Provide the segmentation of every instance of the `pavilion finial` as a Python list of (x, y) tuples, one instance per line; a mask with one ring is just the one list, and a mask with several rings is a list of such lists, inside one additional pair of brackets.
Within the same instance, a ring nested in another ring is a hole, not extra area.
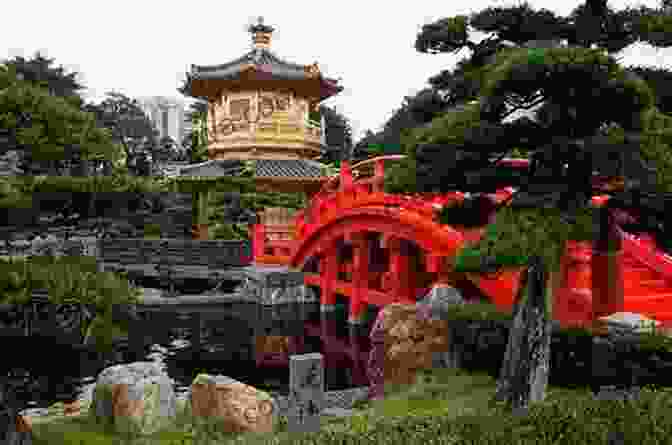
[(248, 29), (252, 35), (253, 45), (256, 49), (267, 48), (270, 46), (271, 35), (275, 28), (264, 24), (264, 20), (263, 16), (258, 16), (256, 25), (251, 25)]

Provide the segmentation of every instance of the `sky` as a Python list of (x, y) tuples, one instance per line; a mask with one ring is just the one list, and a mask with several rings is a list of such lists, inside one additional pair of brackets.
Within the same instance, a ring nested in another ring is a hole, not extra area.
[[(270, 49), (281, 58), (299, 64), (318, 63), (323, 73), (332, 78), (340, 78), (345, 91), (323, 102), (346, 116), (351, 123), (356, 142), (368, 128), (376, 132), (402, 103), (403, 97), (412, 95), (427, 85), (427, 79), (445, 69), (453, 69), (458, 61), (469, 53), (465, 51), (457, 54), (421, 54), (414, 50), (415, 38), (422, 25), (442, 18), (479, 11), (487, 7), (516, 5), (517, 1), (472, 0), (468, 2), (424, 0), (417, 3), (370, 0), (361, 1), (319, 2), (302, 0), (241, 2), (202, 0), (196, 2), (144, 0), (89, 1), (79, 0), (12, 1), (0, 28), (0, 60), (20, 56), (28, 58), (38, 51), (66, 68), (67, 72), (80, 72), (78, 80), (87, 87), (84, 95), (89, 100), (100, 101), (107, 91), (116, 90), (131, 97), (164, 96), (190, 101), (176, 92), (191, 64), (204, 65), (226, 63), (251, 50), (251, 38), (245, 27), (262, 15), (266, 24), (275, 27)], [(659, 50), (638, 42), (621, 52), (623, 65), (672, 66), (672, 48)], [(579, 0), (529, 0), (533, 8), (544, 8), (565, 16), (579, 4)], [(613, 0), (608, 4), (616, 9), (640, 5), (657, 8), (660, 0), (631, 1)]]

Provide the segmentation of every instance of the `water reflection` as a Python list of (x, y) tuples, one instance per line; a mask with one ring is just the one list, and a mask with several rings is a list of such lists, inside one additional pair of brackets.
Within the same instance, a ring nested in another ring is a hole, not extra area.
[[(119, 343), (114, 352), (93, 367), (87, 367), (91, 371), (79, 379), (77, 398), (90, 399), (96, 376), (107, 366), (129, 363), (140, 360), (158, 363), (171, 379), (179, 398), (189, 392), (191, 382), (200, 373), (223, 374), (258, 388), (280, 395), (288, 395), (289, 373), (287, 356), (280, 360), (266, 357), (261, 365), (257, 366), (254, 330), (241, 320), (225, 319), (214, 321), (205, 320), (201, 330), (201, 348), (195, 351), (190, 342), (191, 327), (179, 325), (172, 314), (173, 322), (165, 315), (154, 320), (152, 326), (157, 328), (151, 334), (141, 358), (136, 358), (129, 349), (128, 341)], [(321, 352), (324, 356), (326, 390), (333, 391), (368, 385), (364, 368), (370, 346), (368, 340), (369, 324), (356, 335), (343, 326), (340, 317), (322, 318), (319, 313), (302, 322), (301, 334), (290, 338), (296, 353)], [(45, 408), (42, 403), (34, 402), (30, 405)]]

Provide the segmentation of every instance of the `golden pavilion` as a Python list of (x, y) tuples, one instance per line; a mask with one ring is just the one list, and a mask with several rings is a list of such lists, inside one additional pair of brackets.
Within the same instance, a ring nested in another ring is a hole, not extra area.
[(263, 23), (263, 18), (259, 17), (258, 22), (248, 28), (252, 38), (252, 50), (232, 61), (218, 65), (205, 66), (193, 65), (180, 92), (188, 96), (208, 100), (208, 162), (180, 167), (178, 176), (213, 177), (231, 175), (232, 167), (242, 161), (252, 161), (255, 185), (258, 191), (306, 192), (309, 196), (319, 191), (328, 177), (324, 165), (316, 161), (322, 154), (324, 147), (324, 129), (319, 122), (310, 119), (311, 112), (317, 111), (320, 103), (343, 90), (336, 80), (324, 76), (317, 64), (301, 65), (282, 60), (270, 50), (271, 38), (274, 28)]

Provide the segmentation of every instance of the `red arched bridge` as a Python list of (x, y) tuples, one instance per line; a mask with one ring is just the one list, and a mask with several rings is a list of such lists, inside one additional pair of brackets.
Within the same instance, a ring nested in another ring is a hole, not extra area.
[[(277, 222), (262, 221), (253, 228), (253, 256), (256, 263), (287, 265), (305, 272), (305, 284), (319, 289), (321, 305), (335, 305), (337, 293), (349, 299), (349, 320), (355, 322), (361, 318), (367, 304), (382, 306), (395, 302), (413, 302), (433, 286), (449, 282), (455, 284), (452, 265), (455, 255), (462, 247), (479, 239), (484, 231), (441, 225), (437, 214), (445, 204), (465, 198), (462, 193), (409, 195), (390, 194), (383, 191), (385, 164), (403, 159), (401, 155), (379, 157), (351, 165), (343, 163), (340, 174), (331, 178), (319, 193), (311, 198), (308, 207), (290, 216), (287, 212)], [(564, 325), (590, 322), (597, 316), (621, 311), (638, 312), (664, 322), (672, 319), (672, 259), (657, 248), (651, 238), (632, 236), (619, 230), (623, 247), (616, 255), (593, 254), (591, 243), (569, 242), (561, 266), (560, 286), (554, 305), (554, 317)], [(507, 311), (511, 308), (519, 289), (521, 269), (509, 269), (495, 275), (465, 274), (466, 280), (477, 288), (481, 295)], [(509, 159), (502, 161), (502, 167), (527, 169), (528, 160)], [(508, 198), (514, 190), (506, 188), (488, 196), (495, 202)], [(609, 197), (605, 195), (592, 199), (598, 206)]]

